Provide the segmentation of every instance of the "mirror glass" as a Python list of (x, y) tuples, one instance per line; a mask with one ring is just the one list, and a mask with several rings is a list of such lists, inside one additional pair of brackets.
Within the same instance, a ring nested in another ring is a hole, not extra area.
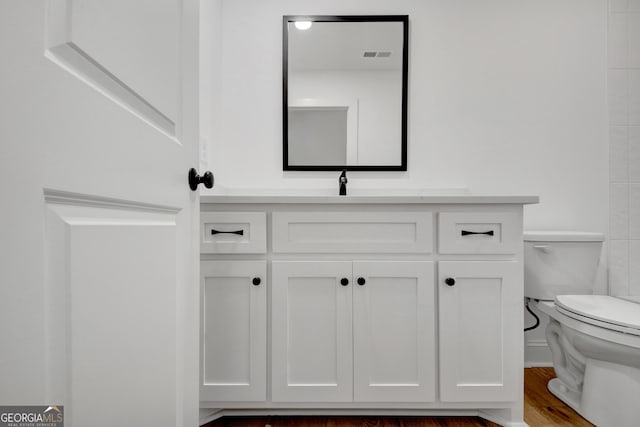
[(408, 15), (396, 16), (284, 16), (283, 21), (283, 170), (352, 170), (407, 171), (407, 111)]

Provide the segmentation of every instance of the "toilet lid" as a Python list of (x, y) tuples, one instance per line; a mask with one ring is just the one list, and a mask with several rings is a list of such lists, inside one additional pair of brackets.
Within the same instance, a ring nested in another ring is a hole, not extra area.
[(636, 335), (640, 335), (640, 303), (604, 295), (558, 295), (556, 298), (556, 306), (563, 311), (567, 311), (579, 316), (585, 322), (615, 330)]

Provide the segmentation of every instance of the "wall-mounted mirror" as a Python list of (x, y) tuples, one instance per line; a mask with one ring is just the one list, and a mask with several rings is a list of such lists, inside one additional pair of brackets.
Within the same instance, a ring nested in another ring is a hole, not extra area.
[(408, 16), (283, 16), (283, 170), (336, 170), (407, 171), (407, 91), (408, 57)]

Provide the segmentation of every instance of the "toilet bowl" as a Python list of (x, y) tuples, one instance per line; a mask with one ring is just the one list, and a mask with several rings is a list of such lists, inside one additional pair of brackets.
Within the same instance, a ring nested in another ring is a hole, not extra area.
[(601, 295), (591, 295), (603, 238), (599, 233), (549, 233), (525, 233), (525, 296), (537, 300), (536, 307), (551, 317), (545, 334), (552, 354), (553, 364), (557, 377), (549, 382), (548, 387), (551, 392), (592, 423), (605, 427), (640, 427), (640, 297), (629, 297), (619, 298)]

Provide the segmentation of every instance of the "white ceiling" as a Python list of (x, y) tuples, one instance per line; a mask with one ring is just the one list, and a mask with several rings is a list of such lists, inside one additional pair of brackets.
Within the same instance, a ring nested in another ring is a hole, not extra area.
[[(290, 71), (329, 70), (357, 70), (364, 69), (371, 70), (382, 69), (387, 70), (402, 68), (402, 22), (315, 22), (308, 30), (300, 30), (295, 27), (294, 22), (289, 22), (289, 47), (288, 63)], [(363, 58), (363, 51), (381, 51), (392, 52), (389, 58)]]

